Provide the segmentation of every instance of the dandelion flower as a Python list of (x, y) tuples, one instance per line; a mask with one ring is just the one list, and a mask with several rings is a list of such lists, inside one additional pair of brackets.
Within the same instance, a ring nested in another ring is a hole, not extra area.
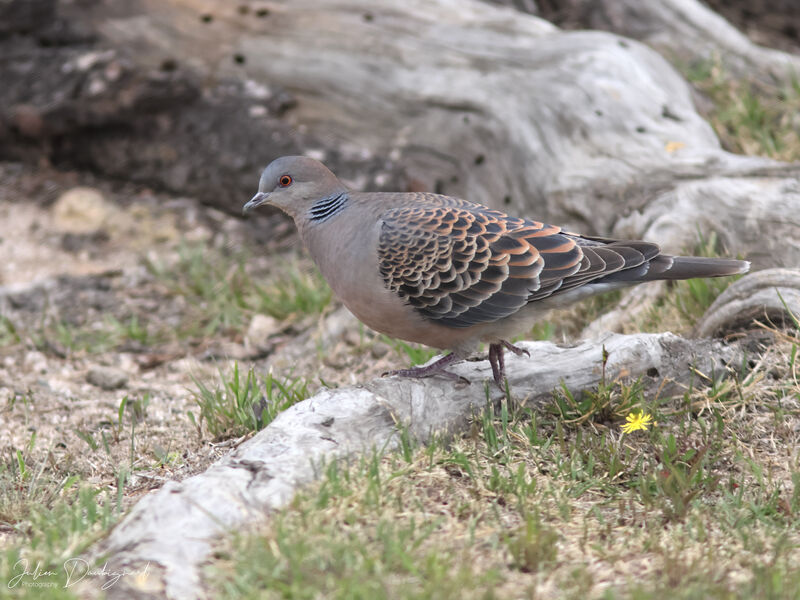
[(647, 413), (640, 412), (638, 413), (631, 413), (627, 415), (626, 422), (622, 427), (623, 433), (630, 433), (639, 430), (647, 430), (649, 425), (653, 425), (652, 416)]

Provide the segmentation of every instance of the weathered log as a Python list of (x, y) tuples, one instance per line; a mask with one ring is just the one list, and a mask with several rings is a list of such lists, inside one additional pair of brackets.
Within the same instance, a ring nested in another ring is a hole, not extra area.
[[(607, 233), (626, 212), (647, 210), (652, 201), (665, 195), (689, 193), (682, 186), (694, 183), (704, 199), (702, 209), (709, 215), (730, 220), (732, 238), (752, 238), (730, 212), (726, 195), (740, 187), (753, 193), (751, 211), (757, 206), (765, 211), (753, 218), (770, 219), (794, 228), (795, 179), (800, 168), (763, 158), (737, 156), (724, 152), (710, 127), (695, 112), (689, 87), (666, 60), (642, 44), (614, 35), (595, 32), (563, 32), (535, 17), (478, 2), (444, 0), (398, 3), (388, 0), (357, 3), (334, 0), (296, 0), (273, 3), (264, 19), (238, 13), (236, 5), (222, 5), (205, 0), (146, 1), (129, 15), (101, 20), (100, 30), (122, 48), (146, 48), (138, 60), (156, 63), (168, 55), (206, 76), (245, 77), (287, 88), (298, 101), (285, 117), (366, 156), (393, 156), (423, 188), (461, 195), (480, 202), (590, 232)], [(772, 248), (764, 264), (796, 263), (796, 248)], [(658, 228), (647, 232), (654, 241), (672, 243)], [(214, 15), (212, 25), (199, 26), (202, 14)], [(693, 221), (687, 219), (682, 226), (694, 237)], [(732, 250), (745, 252), (755, 247), (752, 243)], [(235, 65), (231, 56), (242, 56), (245, 64)]]
[[(0, 137), (21, 144), (20, 157), (38, 149), (57, 161), (72, 161), (112, 175), (157, 184), (236, 210), (252, 191), (261, 165), (276, 154), (307, 151), (327, 162), (356, 188), (409, 187), (442, 191), (587, 232), (607, 234), (627, 212), (646, 210), (653, 199), (681, 191), (682, 184), (722, 178), (753, 191), (766, 219), (792, 224), (784, 208), (796, 200), (792, 184), (800, 168), (761, 158), (735, 156), (721, 150), (715, 134), (693, 108), (691, 90), (675, 70), (650, 48), (631, 40), (600, 32), (562, 32), (539, 18), (472, 0), (395, 1), (287, 0), (272, 2), (266, 11), (241, 10), (239, 5), (200, 0), (146, 0), (112, 7), (104, 3), (92, 4), (90, 16), (110, 54), (73, 47), (68, 66), (35, 62), (48, 49), (29, 50), (34, 70), (15, 69), (0, 112)], [(727, 190), (717, 189), (703, 207), (707, 213), (724, 217)], [(795, 251), (786, 245), (767, 257), (769, 264), (796, 264)], [(676, 15), (687, 0), (673, 0), (640, 7), (642, 11), (672, 10)], [(64, 80), (76, 97), (41, 92), (42, 87)], [(20, 93), (27, 88), (40, 91), (24, 102)], [(746, 237), (733, 218), (732, 237)], [(654, 229), (654, 242), (671, 242)]]
[(621, 237), (642, 237), (659, 242), (665, 250), (675, 253), (685, 252), (696, 245), (699, 236), (708, 237), (709, 232), (715, 231), (722, 246), (733, 255), (741, 255), (752, 261), (755, 269), (771, 267), (792, 267), (800, 264), (800, 245), (793, 241), (800, 239), (800, 181), (794, 178), (740, 176), (736, 177), (710, 177), (687, 181), (676, 181), (673, 188), (662, 193), (654, 194), (644, 207), (632, 210), (616, 222), (612, 234)]
[(186, 195), (237, 214), (252, 193), (262, 167), (279, 155), (326, 151), (331, 167), (349, 177), (359, 176), (362, 186), (397, 188), (405, 183), (400, 168), (384, 157), (347, 155), (310, 134), (294, 130), (280, 117), (296, 100), (282, 87), (232, 77), (222, 80), (212, 77), (202, 78), (185, 64), (167, 55), (155, 63), (135, 60), (148, 53), (134, 48), (117, 49), (113, 40), (98, 41), (84, 2), (79, 6), (47, 0), (13, 0), (0, 5), (0, 160), (22, 160), (36, 164), (47, 162), (63, 167), (88, 169), (95, 173), (163, 189), (179, 195)]
[[(488, 361), (458, 363), (451, 370), (473, 382), (468, 385), (441, 378), (414, 380), (393, 378), (377, 379), (362, 386), (325, 390), (281, 413), (272, 423), (205, 472), (179, 483), (170, 483), (143, 498), (95, 551), (99, 555), (107, 555), (109, 569), (138, 569), (149, 563), (147, 579), (124, 578), (109, 590), (109, 597), (203, 597), (199, 568), (220, 536), (264, 520), (269, 512), (286, 504), (299, 487), (319, 477), (322, 462), (353, 457), (365, 452), (392, 450), (400, 442), (396, 423), (403, 423), (413, 437), (423, 443), (435, 433), (455, 433), (462, 430), (469, 417), (502, 394), (493, 386)], [(508, 356), (507, 371), (513, 396), (537, 409), (550, 400), (554, 389), (562, 384), (574, 394), (596, 385), (601, 378), (602, 346), (609, 352), (606, 377), (643, 378), (651, 393), (668, 381), (661, 394), (679, 391), (691, 379), (690, 366), (706, 373), (737, 361), (737, 349), (712, 340), (688, 340), (667, 334), (612, 335), (573, 347), (560, 347), (548, 342), (521, 343), (531, 357)]]
[(712, 304), (694, 328), (693, 335), (697, 337), (717, 336), (738, 327), (751, 325), (756, 318), (765, 324), (771, 321), (779, 325), (786, 324), (791, 327), (795, 326), (794, 319), (800, 319), (800, 269), (768, 269), (740, 279), (725, 290)]

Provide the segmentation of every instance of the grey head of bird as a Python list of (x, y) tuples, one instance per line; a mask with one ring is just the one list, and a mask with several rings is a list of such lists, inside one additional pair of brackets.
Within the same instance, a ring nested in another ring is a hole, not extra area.
[(259, 206), (266, 204), (273, 205), (293, 217), (306, 213), (322, 200), (335, 198), (348, 190), (329, 169), (317, 160), (302, 156), (284, 156), (273, 161), (263, 170), (259, 183), (258, 192), (243, 208), (243, 213), (248, 213)]

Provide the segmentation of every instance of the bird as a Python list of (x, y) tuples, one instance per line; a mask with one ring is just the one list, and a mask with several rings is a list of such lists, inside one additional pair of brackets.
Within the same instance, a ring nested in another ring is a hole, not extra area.
[(528, 353), (507, 340), (528, 330), (552, 308), (561, 308), (587, 297), (649, 281), (728, 276), (748, 272), (750, 262), (734, 259), (674, 256), (663, 253), (655, 242), (614, 239), (568, 232), (560, 227), (506, 213), (462, 198), (426, 192), (362, 192), (349, 189), (323, 163), (306, 156), (283, 156), (272, 161), (262, 172), (256, 195), (242, 207), (245, 215), (262, 205), (275, 206), (293, 218), (302, 241), (336, 296), (358, 319), (374, 330), (392, 337), (450, 351), (429, 365), (391, 371), (385, 374), (419, 378), (439, 375), (461, 380), (446, 367), (475, 353), (481, 343), (488, 343), (488, 356), (494, 381), (501, 389), (505, 380), (505, 350), (519, 355)]

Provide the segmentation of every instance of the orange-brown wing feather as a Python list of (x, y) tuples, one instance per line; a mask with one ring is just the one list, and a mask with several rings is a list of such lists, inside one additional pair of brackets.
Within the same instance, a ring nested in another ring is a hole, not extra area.
[(416, 202), (387, 211), (383, 216), (378, 252), (379, 266), (385, 285), (427, 318), (446, 326), (461, 327), (496, 321), (515, 313), (542, 292), (548, 296), (563, 285), (564, 281), (589, 264), (575, 238), (560, 232), (560, 228), (529, 220), (510, 217), (501, 212), (454, 198), (419, 194)]

